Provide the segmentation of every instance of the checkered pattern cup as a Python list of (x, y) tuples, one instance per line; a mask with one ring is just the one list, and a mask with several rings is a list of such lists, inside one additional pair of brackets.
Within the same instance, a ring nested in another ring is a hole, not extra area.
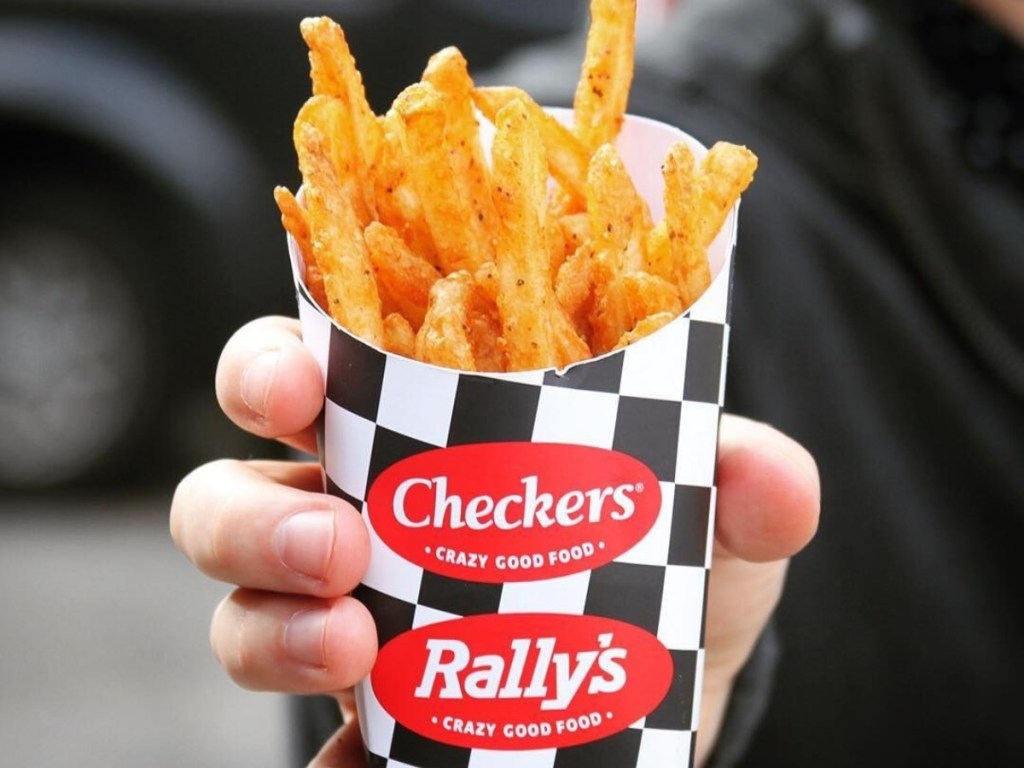
[[(348, 334), (319, 309), (302, 284), (301, 256), (290, 242), (304, 340), (320, 363), (327, 391), (319, 442), (326, 488), (361, 509), (373, 542), (369, 571), (355, 593), (375, 617), (381, 650), (373, 672), (356, 690), (369, 764), (375, 768), (663, 768), (692, 766), (704, 655), (704, 623), (716, 499), (715, 456), (723, 395), (736, 210), (710, 248), (713, 281), (706, 293), (675, 321), (628, 347), (566, 369), (500, 374), (458, 372), (385, 353)], [(656, 220), (662, 216), (660, 165), (672, 141), (689, 141), (699, 159), (705, 149), (675, 127), (629, 116), (617, 147)]]

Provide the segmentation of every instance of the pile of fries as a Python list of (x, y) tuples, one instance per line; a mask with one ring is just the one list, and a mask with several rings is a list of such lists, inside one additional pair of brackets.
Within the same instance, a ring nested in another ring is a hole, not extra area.
[[(655, 223), (613, 145), (624, 120), (633, 72), (636, 0), (592, 0), (586, 52), (573, 105), (573, 128), (567, 127), (516, 87), (475, 87), (459, 49), (447, 47), (430, 58), (421, 80), (405, 89), (382, 117), (373, 113), (342, 29), (327, 17), (304, 19), (300, 30), (310, 50), (312, 95), (297, 115), (293, 135), (303, 182), (301, 201), (284, 187), (274, 189), (284, 225), (300, 249), (305, 265), (305, 282), (314, 299), (342, 326), (375, 347), (433, 364), (469, 371), (514, 371), (563, 367), (626, 345), (665, 325), (692, 304), (711, 282), (707, 250), (736, 200), (751, 182), (758, 160), (747, 148), (718, 142), (698, 164), (684, 142), (672, 146), (663, 162), (665, 219)], [(494, 124), (490, 157), (481, 138), (478, 114)]]

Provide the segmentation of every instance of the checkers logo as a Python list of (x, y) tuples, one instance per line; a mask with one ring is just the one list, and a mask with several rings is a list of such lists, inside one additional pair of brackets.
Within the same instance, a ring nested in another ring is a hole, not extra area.
[(482, 615), (439, 622), (403, 633), (383, 646), (370, 678), (374, 693), (385, 710), (406, 727), (428, 738), (461, 747), (500, 750), (524, 750), (571, 746), (603, 738), (624, 729), (656, 708), (669, 690), (673, 676), (672, 656), (656, 637), (634, 625), (599, 616), (531, 613)]
[(371, 488), (367, 499), (369, 519), (383, 542), (405, 559), (441, 575), (466, 580), (495, 583), (540, 580), (585, 571), (606, 564), (639, 542), (651, 530), (661, 508), (661, 492), (655, 474), (639, 460), (617, 451), (578, 445), (521, 442), (465, 445), (428, 451), (400, 461), (382, 472)]

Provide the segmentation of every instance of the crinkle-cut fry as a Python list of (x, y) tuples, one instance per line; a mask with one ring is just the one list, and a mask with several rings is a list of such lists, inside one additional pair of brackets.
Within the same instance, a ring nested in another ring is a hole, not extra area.
[(424, 216), (437, 250), (438, 262), (446, 274), (462, 270), (472, 271), (492, 258), (491, 244), (478, 238), (466, 222), (472, 214), (453, 181), (453, 172), (448, 144), (444, 137), (448, 118), (444, 99), (431, 84), (420, 82), (408, 87), (399, 94), (394, 105), (403, 127), (404, 144), (410, 161), (408, 173), (423, 208)]
[(293, 134), (296, 147), (300, 139), (298, 135), (304, 125), (312, 125), (321, 133), (325, 140), (329, 156), (334, 166), (337, 182), (350, 203), (360, 222), (365, 226), (374, 217), (372, 184), (364, 166), (353, 137), (355, 129), (351, 114), (342, 100), (332, 96), (318, 95), (310, 97), (303, 105), (296, 118)]
[(436, 248), (423, 212), (423, 208), (407, 170), (412, 164), (404, 147), (400, 119), (396, 110), (392, 109), (378, 119), (383, 131), (383, 141), (373, 171), (373, 179), (378, 220), (398, 231), (412, 250), (437, 266)]
[(626, 111), (630, 87), (633, 80), (636, 18), (636, 0), (590, 0), (590, 20), (583, 63), (573, 102), (575, 121), (574, 132), (588, 150), (594, 153), (601, 145), (613, 141), (620, 131)]
[(613, 349), (621, 349), (658, 330), (672, 321), (677, 316), (670, 312), (662, 312), (645, 317), (631, 330), (623, 334), (623, 335), (615, 345)]
[(492, 164), (495, 189), (495, 203), (500, 222), (497, 255), (499, 284), (498, 305), (507, 350), (509, 370), (526, 370), (565, 366), (577, 360), (576, 354), (587, 346), (580, 338), (574, 346), (564, 333), (573, 328), (557, 302), (552, 285), (546, 247), (546, 195), (547, 163), (541, 138), (527, 107), (520, 100), (513, 100), (498, 112), (492, 152)]
[(392, 312), (385, 316), (383, 322), (383, 329), (384, 335), (383, 348), (388, 352), (410, 358), (415, 358), (415, 349), (416, 333), (408, 320), (400, 312)]
[[(364, 176), (373, 165), (383, 139), (381, 128), (367, 98), (362, 78), (341, 26), (328, 17), (310, 17), (300, 22), (300, 31), (309, 49), (310, 71), (313, 94), (333, 96), (340, 99), (350, 112), (353, 129), (352, 135), (346, 138), (352, 141), (358, 155), (360, 176)], [(364, 190), (367, 207), (373, 212), (373, 189), (366, 183)]]
[(690, 306), (704, 291), (710, 283), (710, 271), (706, 250), (700, 243), (699, 218), (699, 190), (693, 154), (685, 143), (677, 142), (671, 146), (662, 165), (665, 213), (664, 225), (666, 229), (674, 276), (684, 308)]
[(622, 278), (633, 325), (650, 315), (668, 312), (678, 316), (683, 310), (678, 290), (674, 283), (643, 271), (636, 271), (625, 274)]
[(474, 101), (482, 113), (493, 123), (502, 107), (517, 98), (524, 103), (538, 126), (546, 151), (550, 173), (571, 199), (571, 204), (582, 205), (585, 200), (587, 171), (590, 157), (590, 153), (571, 130), (537, 104), (526, 92), (519, 88), (502, 86), (477, 87), (473, 94)]
[(404, 315), (416, 330), (420, 327), (427, 310), (430, 289), (441, 276), (431, 263), (411, 250), (396, 230), (379, 222), (372, 222), (364, 229), (364, 237), (382, 298), (388, 299), (391, 306)]
[(280, 212), (283, 226), (296, 242), (303, 261), (303, 280), (313, 299), (327, 312), (328, 304), (323, 282), (323, 277), (313, 255), (310, 232), (306, 212), (291, 192), (283, 186), (276, 186), (273, 193)]
[(444, 139), (449, 153), (454, 183), (468, 214), (462, 225), (472, 230), (473, 237), (488, 260), (492, 259), (497, 223), (491, 191), (490, 172), (483, 148), (473, 102), (474, 84), (469, 73), (466, 60), (457, 48), (449, 46), (431, 56), (423, 74), (423, 80), (434, 86), (444, 99), (447, 116)]
[(709, 150), (702, 160), (698, 171), (699, 203), (698, 224), (700, 228), (698, 243), (706, 249), (716, 236), (732, 207), (752, 182), (758, 163), (756, 155), (746, 147), (725, 142), (717, 142)]
[(304, 180), (304, 200), (308, 217), (314, 258), (323, 276), (330, 314), (338, 323), (363, 340), (380, 348), (383, 342), (383, 325), (380, 299), (363, 236), (363, 229), (348, 197), (341, 191), (325, 138), (314, 125), (302, 124), (297, 131), (297, 148), (300, 170)]
[(451, 274), (435, 283), (431, 290), (429, 306), (425, 319), (416, 336), (415, 357), (423, 362), (468, 371), (504, 371), (504, 359), (500, 336), (500, 322), (495, 308), (468, 272), (460, 271)]

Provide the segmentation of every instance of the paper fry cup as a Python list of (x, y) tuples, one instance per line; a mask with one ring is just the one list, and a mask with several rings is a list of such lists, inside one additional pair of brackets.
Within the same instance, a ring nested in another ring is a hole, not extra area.
[[(370, 766), (430, 768), (662, 768), (692, 765), (704, 655), (704, 618), (714, 521), (716, 444), (724, 386), (731, 268), (736, 226), (735, 209), (710, 249), (713, 279), (710, 288), (684, 315), (627, 348), (557, 371), (481, 375), (440, 368), (383, 352), (348, 334), (319, 310), (302, 283), (303, 266), (294, 241), (290, 244), (304, 338), (323, 370), (327, 399), (321, 422), (321, 457), (327, 489), (361, 509), (373, 542), (369, 570), (355, 594), (374, 614), (381, 648), (374, 669), (356, 693)], [(656, 220), (662, 217), (661, 163), (671, 143), (682, 138), (701, 156), (705, 149), (674, 127), (630, 116), (617, 147)]]

